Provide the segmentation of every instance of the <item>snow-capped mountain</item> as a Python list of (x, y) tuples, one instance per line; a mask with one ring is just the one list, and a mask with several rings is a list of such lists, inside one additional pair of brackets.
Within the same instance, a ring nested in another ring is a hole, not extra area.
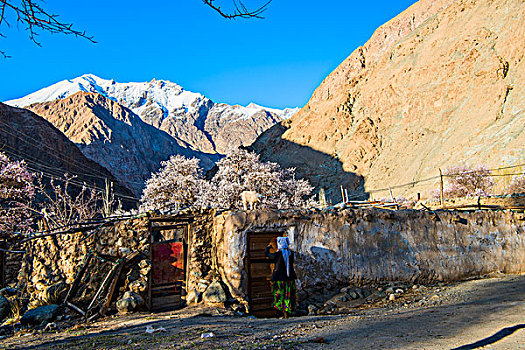
[[(182, 87), (172, 82), (154, 79), (150, 82), (141, 82), (119, 83), (112, 80), (108, 80), (100, 78), (92, 74), (86, 74), (70, 80), (64, 80), (30, 94), (21, 98), (5, 102), (7, 104), (19, 107), (24, 107), (36, 103), (47, 102), (65, 98), (80, 91), (98, 93), (127, 107), (133, 110), (136, 114), (141, 115), (148, 113), (148, 107), (152, 104), (161, 109), (167, 117), (170, 113), (176, 113), (184, 110), (186, 113), (195, 111), (196, 108), (206, 97), (200, 94), (184, 90)], [(152, 102), (148, 105), (147, 100)]]
[(185, 142), (196, 150), (208, 153), (225, 153), (228, 149), (242, 145), (246, 146), (252, 143), (260, 133), (283, 119), (287, 119), (297, 112), (298, 108), (280, 110), (262, 107), (252, 103), (245, 107), (237, 105), (217, 104), (201, 94), (188, 91), (173, 82), (162, 80), (153, 80), (149, 82), (141, 82), (119, 83), (112, 80), (103, 79), (91, 74), (87, 74), (70, 80), (64, 80), (21, 98), (4, 102), (12, 106), (24, 107), (37, 103), (47, 102), (66, 98), (80, 91), (100, 94), (130, 109), (140, 117), (145, 122), (167, 132), (172, 136)]

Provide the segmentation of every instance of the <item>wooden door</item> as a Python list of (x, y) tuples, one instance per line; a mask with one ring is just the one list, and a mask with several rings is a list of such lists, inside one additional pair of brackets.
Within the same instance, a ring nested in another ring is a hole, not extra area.
[(248, 281), (248, 293), (250, 310), (252, 314), (258, 317), (278, 317), (277, 313), (272, 305), (273, 299), (271, 283), (271, 277), (274, 266), (264, 254), (265, 249), (268, 244), (272, 245), (271, 253), (275, 252), (277, 247), (277, 237), (284, 235), (279, 232), (253, 232), (248, 234), (247, 239), (248, 248), (247, 255), (247, 264), (246, 262)]

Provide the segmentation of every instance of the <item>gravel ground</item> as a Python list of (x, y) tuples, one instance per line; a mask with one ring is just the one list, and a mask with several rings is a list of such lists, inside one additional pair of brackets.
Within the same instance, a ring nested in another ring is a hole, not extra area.
[[(295, 317), (288, 319), (261, 319), (233, 316), (230, 311), (199, 307), (191, 307), (173, 312), (153, 314), (145, 313), (109, 318), (87, 325), (78, 325), (71, 328), (59, 323), (57, 331), (46, 331), (20, 332), (14, 336), (0, 340), (0, 348), (9, 349), (222, 349), (459, 349), (525, 349), (525, 275), (517, 276), (502, 276), (451, 284), (417, 288), (407, 292), (392, 301), (383, 298), (365, 306), (350, 310), (348, 314)], [(165, 330), (150, 334), (145, 331), (148, 326), (157, 331), (161, 326)], [(202, 338), (205, 333), (213, 333), (212, 337)]]

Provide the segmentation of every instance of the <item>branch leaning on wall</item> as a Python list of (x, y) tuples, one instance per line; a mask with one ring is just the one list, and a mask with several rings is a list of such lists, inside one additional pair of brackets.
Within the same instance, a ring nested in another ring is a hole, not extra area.
[[(104, 226), (107, 226), (116, 222), (125, 220), (141, 218), (145, 217), (149, 215), (149, 213), (143, 213), (136, 215), (124, 215), (107, 218), (96, 221), (99, 224), (94, 224), (94, 221), (90, 221), (74, 223), (68, 225), (69, 229), (60, 231), (57, 230), (65, 227), (58, 228), (54, 230), (41, 231), (33, 233), (29, 236), (21, 240), (21, 244), (22, 243), (35, 239), (58, 235), (85, 232), (98, 229)], [(77, 227), (70, 227), (72, 226), (79, 226)], [(85, 225), (91, 225), (89, 226), (83, 226)]]

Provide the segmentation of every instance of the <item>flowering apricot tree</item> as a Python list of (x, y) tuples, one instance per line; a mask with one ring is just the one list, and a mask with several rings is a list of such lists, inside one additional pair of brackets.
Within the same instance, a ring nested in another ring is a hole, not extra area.
[(212, 207), (222, 209), (242, 209), (241, 193), (245, 191), (254, 191), (261, 195), (260, 208), (286, 209), (303, 206), (306, 198), (312, 191), (313, 187), (305, 180), (296, 180), (294, 169), (281, 169), (277, 163), (260, 161), (259, 155), (242, 149), (236, 149), (217, 163), (217, 171), (210, 181), (205, 180), (197, 159), (188, 159), (182, 156), (174, 156), (168, 161), (162, 163), (162, 168), (148, 180), (141, 201), (143, 210), (159, 209), (172, 205), (191, 205), (201, 207)]
[(489, 194), (490, 189), (495, 185), (493, 178), (489, 169), (483, 166), (471, 167), (463, 166), (448, 167), (444, 173), (449, 179), (449, 184), (445, 191), (445, 195), (448, 197), (460, 197), (485, 195)]
[(203, 191), (202, 180), (202, 170), (199, 166), (199, 160), (195, 158), (189, 159), (180, 155), (170, 156), (170, 159), (161, 163), (161, 169), (157, 172), (152, 174), (152, 177), (146, 181), (146, 185), (141, 200), (141, 210), (157, 210), (169, 206), (186, 206), (194, 203), (197, 199), (198, 192)]
[(35, 196), (35, 188), (33, 182), (34, 176), (27, 170), (25, 162), (21, 161), (12, 161), (4, 154), (0, 152), (0, 233), (9, 235), (16, 231), (28, 229), (32, 222), (32, 212), (30, 205)]

